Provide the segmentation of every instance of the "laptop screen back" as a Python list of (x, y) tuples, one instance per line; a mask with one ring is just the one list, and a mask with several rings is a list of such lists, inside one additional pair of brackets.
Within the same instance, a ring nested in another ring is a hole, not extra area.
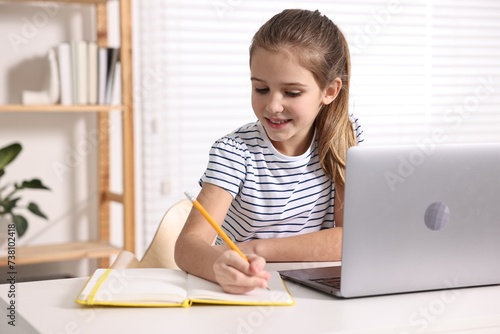
[(349, 150), (347, 158), (342, 261), (342, 295), (347, 297), (492, 284), (500, 283), (500, 144), (468, 144), (464, 145), (438, 145), (431, 147), (406, 146), (354, 147)]

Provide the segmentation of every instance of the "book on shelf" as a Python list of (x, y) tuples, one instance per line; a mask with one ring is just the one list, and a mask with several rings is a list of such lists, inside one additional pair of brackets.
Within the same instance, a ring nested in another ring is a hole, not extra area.
[(98, 103), (102, 105), (106, 103), (106, 82), (108, 67), (108, 48), (103, 47), (99, 47), (98, 50)]
[(71, 41), (72, 63), (72, 68), (73, 100), (74, 104), (84, 105), (88, 103), (88, 46), (87, 42), (83, 41)]
[(87, 64), (88, 64), (87, 68), (88, 72), (88, 96), (87, 100), (88, 104), (97, 104), (98, 90), (98, 47), (96, 42), (90, 42), (87, 43), (88, 53), (88, 60)]
[(293, 299), (278, 272), (271, 272), (271, 278), (268, 283), (269, 289), (258, 288), (244, 294), (235, 294), (225, 293), (219, 285), (177, 269), (155, 268), (140, 268), (110, 269), (100, 268), (90, 277), (77, 297), (76, 302), (83, 305), (114, 306), (145, 307), (187, 307), (197, 304), (242, 305), (286, 306), (295, 304)]
[(73, 104), (72, 70), (71, 51), (71, 47), (69, 43), (62, 43), (57, 46), (57, 55), (59, 70), (61, 98), (61, 104), (65, 105), (69, 105)]
[(122, 73), (122, 69), (121, 62), (117, 62), (116, 64), (111, 91), (111, 95), (110, 102), (111, 105), (120, 105), (122, 100), (122, 94), (121, 96), (122, 88), (121, 81)]
[(66, 105), (79, 104), (77, 105), (114, 104), (121, 104), (121, 70), (121, 64), (119, 61), (119, 48), (98, 47), (97, 43), (93, 41), (73, 41), (61, 43), (54, 49), (57, 51), (57, 65), (59, 72), (58, 78), (60, 84), (61, 104)]
[(120, 84), (115, 80), (116, 77), (115, 72), (116, 74), (117, 63), (120, 61), (119, 56), (119, 48), (107, 48), (107, 69), (106, 73), (105, 96), (105, 104), (112, 104), (113, 94), (113, 88), (116, 84)]

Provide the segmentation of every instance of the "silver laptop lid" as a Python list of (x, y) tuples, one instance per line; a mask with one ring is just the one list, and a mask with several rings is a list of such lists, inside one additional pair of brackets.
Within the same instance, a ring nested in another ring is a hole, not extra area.
[(349, 297), (500, 283), (500, 144), (469, 144), (465, 145), (440, 145), (425, 147), (410, 146), (354, 147), (348, 151), (346, 177), (342, 265), (342, 295)]

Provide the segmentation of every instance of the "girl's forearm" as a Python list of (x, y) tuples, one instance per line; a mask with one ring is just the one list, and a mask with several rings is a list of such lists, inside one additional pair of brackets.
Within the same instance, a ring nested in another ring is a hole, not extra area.
[(249, 253), (254, 253), (265, 258), (269, 262), (307, 261), (341, 261), (342, 237), (342, 226), (330, 229), (294, 236), (282, 238), (264, 239), (254, 240), (238, 244), (243, 251)]
[(203, 240), (198, 240), (198, 236), (190, 234), (181, 237), (177, 240), (175, 252), (175, 260), (179, 268), (187, 272), (206, 279), (215, 282), (215, 277), (213, 269), (213, 265), (216, 260), (221, 254), (220, 250), (208, 244)]

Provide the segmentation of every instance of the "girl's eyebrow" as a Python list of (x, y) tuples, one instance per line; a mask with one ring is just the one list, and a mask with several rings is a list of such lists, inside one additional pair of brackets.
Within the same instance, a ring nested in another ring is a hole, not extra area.
[[(280, 83), (285, 86), (307, 87), (308, 86), (299, 82), (286, 82), (284, 83)], [(266, 81), (255, 77), (250, 77), (251, 81), (255, 81), (263, 83), (266, 83)]]
[(256, 81), (260, 82), (265, 83), (265, 81), (261, 79), (254, 77), (249, 78), (252, 80), (250, 81)]

